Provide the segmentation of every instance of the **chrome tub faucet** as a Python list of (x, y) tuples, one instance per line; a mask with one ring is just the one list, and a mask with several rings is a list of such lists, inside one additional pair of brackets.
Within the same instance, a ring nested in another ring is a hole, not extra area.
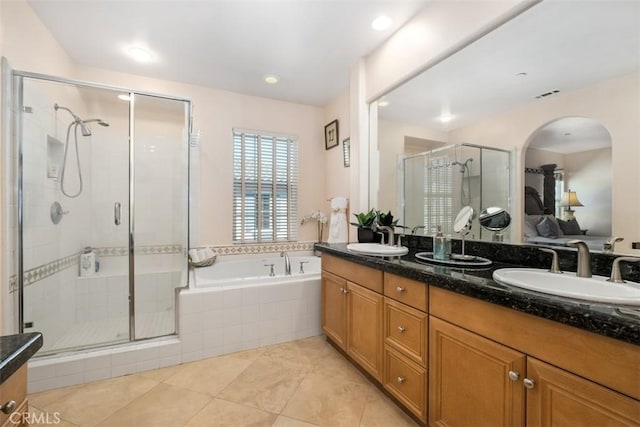
[(291, 275), (291, 268), (290, 259), (286, 251), (282, 251), (280, 254), (280, 256), (284, 258), (285, 268), (285, 275)]

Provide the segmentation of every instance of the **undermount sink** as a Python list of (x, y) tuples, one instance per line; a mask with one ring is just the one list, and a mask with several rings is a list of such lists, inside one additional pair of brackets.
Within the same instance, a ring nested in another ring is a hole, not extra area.
[(616, 283), (608, 282), (606, 277), (594, 276), (590, 278), (578, 277), (574, 273), (566, 272), (562, 274), (552, 273), (545, 270), (525, 268), (506, 268), (493, 271), (493, 279), (497, 282), (547, 294), (572, 298), (588, 301), (612, 304), (618, 304), (640, 306), (640, 284), (634, 283)]
[(377, 243), (353, 243), (347, 245), (347, 249), (351, 251), (367, 255), (382, 256), (400, 256), (404, 255), (408, 253), (408, 248), (401, 246), (396, 246), (384, 245)]

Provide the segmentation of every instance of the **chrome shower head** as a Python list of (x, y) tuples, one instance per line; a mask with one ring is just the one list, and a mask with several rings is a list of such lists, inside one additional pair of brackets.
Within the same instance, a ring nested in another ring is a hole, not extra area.
[(105, 127), (109, 126), (109, 123), (102, 120), (98, 118), (83, 120), (72, 112), (69, 108), (60, 105), (55, 103), (53, 108), (57, 111), (60, 109), (67, 111), (71, 114), (74, 119), (75, 124), (80, 126), (82, 135), (86, 137), (92, 135), (91, 129), (87, 125), (87, 123), (96, 122), (100, 125)]
[(463, 173), (464, 173), (467, 168), (468, 170), (468, 163), (473, 161), (473, 158), (469, 158), (463, 162), (461, 162), (455, 161), (450, 164), (452, 165), (456, 165), (460, 166), (460, 172)]
[(107, 122), (99, 118), (92, 118), (94, 119), (83, 120), (82, 122), (86, 124), (89, 123), (95, 122), (100, 125), (104, 127), (107, 127), (111, 125)]
[(80, 121), (76, 123), (81, 126), (81, 132), (83, 136), (88, 137), (86, 136), (91, 136), (92, 133), (90, 128), (86, 125), (86, 123), (80, 120)]
[(70, 113), (76, 122), (81, 122), (81, 119), (76, 115), (68, 108), (63, 106), (58, 105), (60, 104), (55, 103), (54, 106), (55, 111), (57, 111), (60, 109), (62, 109)]

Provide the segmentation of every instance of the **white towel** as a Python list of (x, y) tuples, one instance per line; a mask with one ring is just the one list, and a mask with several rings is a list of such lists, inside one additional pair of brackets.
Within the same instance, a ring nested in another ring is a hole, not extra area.
[(346, 214), (348, 203), (348, 199), (344, 197), (341, 196), (335, 197), (331, 200), (331, 216), (328, 243), (344, 243), (348, 242), (348, 230)]

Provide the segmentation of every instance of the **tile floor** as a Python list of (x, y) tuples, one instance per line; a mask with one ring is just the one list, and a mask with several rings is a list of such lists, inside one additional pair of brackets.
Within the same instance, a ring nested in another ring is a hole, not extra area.
[(44, 420), (47, 413), (51, 421), (57, 412), (61, 421), (57, 426), (179, 427), (228, 426), (232, 427), (253, 426), (294, 427), (325, 426), (362, 426), (400, 427), (417, 425), (321, 337), (305, 339), (117, 378), (69, 387), (29, 395), (30, 411)]

